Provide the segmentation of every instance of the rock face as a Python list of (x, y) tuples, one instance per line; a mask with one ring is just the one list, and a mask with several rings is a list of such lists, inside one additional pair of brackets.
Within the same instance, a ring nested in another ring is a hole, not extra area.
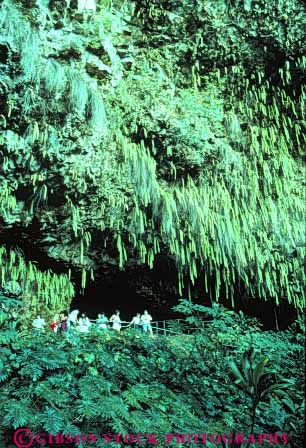
[[(303, 195), (301, 187), (302, 170), (301, 166), (303, 81), (305, 62), (299, 55), (305, 7), (297, 0), (281, 6), (274, 0), (267, 5), (261, 0), (251, 9), (248, 3), (228, 7), (220, 1), (212, 10), (209, 3), (194, 0), (192, 9), (187, 0), (176, 2), (138, 1), (110, 6), (92, 0), (36, 2), (2, 0), (0, 12), (0, 184), (0, 246), (16, 250), (25, 264), (25, 278), (31, 261), (38, 261), (38, 270), (55, 269), (55, 274), (68, 274), (77, 291), (84, 289), (88, 280), (103, 279), (101, 272), (128, 269), (136, 274), (143, 268), (153, 271), (153, 279), (143, 296), (160, 304), (162, 295), (155, 286), (161, 259), (170, 278), (162, 280), (166, 301), (179, 295), (218, 300), (243, 296), (273, 300), (277, 303), (286, 300), (298, 307), (305, 306), (302, 289)], [(10, 264), (5, 264), (0, 275), (2, 283), (13, 281)], [(33, 291), (38, 294), (38, 285), (33, 282)]]

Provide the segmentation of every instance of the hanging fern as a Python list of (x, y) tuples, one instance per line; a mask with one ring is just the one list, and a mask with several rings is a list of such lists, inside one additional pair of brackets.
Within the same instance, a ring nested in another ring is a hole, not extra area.
[[(77, 270), (83, 290), (106, 253), (116, 253), (119, 269), (124, 269), (134, 257), (153, 270), (157, 254), (164, 253), (176, 264), (179, 293), (193, 295), (193, 288), (201, 283), (206, 294), (217, 300), (224, 294), (232, 303), (240, 286), (250, 297), (280, 301), (287, 300), (299, 308), (306, 306), (303, 290), (304, 216), (303, 166), (300, 158), (304, 154), (305, 88), (301, 83), (298, 91), (294, 88), (294, 77), (305, 69), (305, 58), (293, 54), (270, 72), (264, 65), (269, 48), (261, 48), (263, 55), (257, 68), (243, 52), (235, 54), (236, 48), (251, 48), (243, 33), (237, 45), (231, 45), (232, 59), (218, 48), (211, 49), (214, 39), (204, 39), (202, 28), (189, 36), (190, 14), (184, 2), (177, 4), (180, 13), (166, 10), (158, 2), (115, 5), (102, 1), (93, 9), (94, 2), (66, 2), (60, 7), (54, 2), (32, 2), (27, 14), (22, 2), (3, 0), (0, 9), (0, 26), (7, 62), (1, 65), (0, 92), (4, 107), (0, 115), (0, 213), (5, 232), (16, 224), (27, 229), (34, 219), (38, 221), (48, 253), (65, 261)], [(56, 299), (59, 281), (33, 268), (32, 279), (28, 285), (36, 291), (34, 301)], [(232, 12), (220, 5), (214, 9), (205, 5), (207, 18), (212, 35), (216, 32), (216, 23)], [(253, 9), (246, 6), (242, 15), (248, 24)], [(17, 265), (13, 266), (14, 278), (23, 278)], [(294, 2), (277, 10), (298, 8)], [(148, 27), (140, 42), (138, 33)], [(180, 40), (170, 45), (169, 36)], [(6, 283), (8, 273), (4, 269), (2, 278)], [(46, 286), (46, 277), (52, 286), (50, 290)]]
[(4, 246), (0, 246), (0, 281), (1, 287), (11, 289), (12, 285), (19, 285), (20, 291), (25, 303), (23, 306), (37, 309), (50, 308), (50, 310), (61, 309), (69, 303), (74, 294), (74, 289), (69, 277), (65, 274), (58, 275), (50, 271), (44, 272), (39, 271), (33, 263), (25, 261), (21, 253), (11, 250), (8, 252)]

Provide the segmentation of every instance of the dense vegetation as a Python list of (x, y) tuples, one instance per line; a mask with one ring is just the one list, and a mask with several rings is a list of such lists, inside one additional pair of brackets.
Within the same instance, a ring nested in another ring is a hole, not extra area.
[[(256, 321), (214, 305), (218, 300), (235, 307), (242, 296), (261, 305), (264, 301), (291, 306), (300, 317), (305, 308), (303, 260), (305, 253), (305, 200), (303, 159), (305, 142), (305, 6), (303, 0), (1, 0), (0, 5), (0, 415), (1, 447), (12, 447), (12, 430), (27, 424), (34, 431), (77, 433), (125, 432), (171, 433), (290, 432), (290, 448), (303, 446), (303, 340), (306, 332), (301, 318), (291, 327), (279, 333), (261, 331)], [(26, 325), (37, 312), (47, 318), (68, 307), (73, 297), (103, 275), (133, 268), (136, 283), (142, 269), (154, 271), (159, 263), (169, 267), (170, 278), (146, 285), (145, 304), (150, 296), (157, 302), (157, 282), (167, 308), (168, 290), (176, 298), (191, 298), (190, 302), (182, 301), (177, 310), (187, 314), (186, 322), (198, 328), (190, 336), (166, 338), (136, 338), (132, 331), (122, 335), (96, 334), (62, 337), (48, 332), (34, 336)], [(200, 316), (211, 316), (212, 322), (204, 328)], [(211, 308), (191, 304), (194, 297), (198, 303), (211, 302)]]
[[(303, 289), (304, 199), (302, 166), (305, 87), (304, 27), (305, 7), (301, 0), (243, 1), (218, 0), (214, 2), (193, 0), (133, 1), (91, 1), (3, 0), (0, 11), (1, 35), (0, 87), (1, 91), (0, 136), (0, 204), (1, 282), (19, 286), (32, 303), (68, 302), (73, 295), (69, 271), (79, 287), (84, 288), (89, 275), (92, 279), (101, 267), (147, 265), (154, 270), (154, 259), (162, 253), (176, 266), (178, 295), (192, 294), (195, 280), (200, 279), (202, 293), (217, 301), (220, 296), (232, 298), (242, 293), (257, 299), (271, 299), (276, 302), (287, 301), (300, 309), (305, 303)], [(32, 272), (30, 261), (35, 259), (35, 250), (50, 262)], [(58, 297), (57, 288), (67, 282), (67, 295)], [(45, 270), (54, 266), (65, 276), (60, 278)], [(35, 248), (29, 256), (27, 244)]]
[[(229, 434), (235, 431), (242, 435), (255, 434), (258, 444), (258, 434), (265, 433), (267, 440), (258, 446), (269, 446), (268, 433), (278, 433), (281, 442), (281, 434), (286, 433), (289, 440), (284, 446), (303, 447), (304, 389), (303, 376), (305, 327), (302, 321), (296, 322), (295, 326), (281, 333), (261, 332), (256, 320), (239, 315), (220, 306), (209, 308), (182, 302), (177, 309), (188, 314), (187, 321), (199, 330), (190, 335), (151, 339), (144, 336), (138, 339), (132, 331), (116, 336), (108, 332), (103, 334), (94, 332), (89, 335), (74, 334), (69, 337), (47, 333), (34, 336), (20, 330), (20, 321), (12, 318), (12, 306), (16, 309), (21, 304), (7, 299), (0, 315), (1, 344), (7, 345), (1, 350), (0, 367), (0, 427), (2, 435), (1, 447), (11, 448), (14, 429), (27, 425), (35, 434), (42, 432), (70, 434), (125, 434), (152, 433), (159, 441), (157, 447), (179, 446), (175, 439), (170, 443), (164, 444), (166, 434)], [(100, 441), (96, 445), (88, 442), (81, 446), (119, 447), (136, 445)], [(202, 317), (214, 319), (203, 326)], [(206, 446), (217, 446), (208, 439)], [(183, 446), (204, 446), (194, 444)]]

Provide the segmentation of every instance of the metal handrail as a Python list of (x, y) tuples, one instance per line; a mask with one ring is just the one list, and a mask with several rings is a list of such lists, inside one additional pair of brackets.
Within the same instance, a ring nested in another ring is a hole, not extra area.
[[(177, 335), (181, 334), (185, 334), (184, 331), (179, 332), (174, 330), (170, 328), (167, 328), (170, 322), (170, 325), (174, 323), (178, 324), (186, 328), (182, 329), (188, 329), (189, 332), (199, 330), (199, 328), (195, 327), (191, 327), (191, 325), (183, 319), (179, 318), (177, 319), (159, 320), (151, 322), (152, 331), (156, 334), (162, 333), (165, 337), (168, 334)], [(130, 321), (120, 321), (121, 328), (125, 329), (133, 325)], [(95, 323), (98, 319), (89, 319), (90, 322)], [(211, 323), (212, 320), (201, 321), (204, 323)], [(104, 322), (107, 324), (112, 323), (108, 321), (109, 322)]]

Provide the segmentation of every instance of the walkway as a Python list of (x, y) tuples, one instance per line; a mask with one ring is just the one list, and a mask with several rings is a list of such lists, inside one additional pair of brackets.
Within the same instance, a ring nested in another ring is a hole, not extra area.
[[(154, 335), (163, 336), (173, 336), (183, 334), (190, 334), (200, 330), (200, 328), (188, 323), (185, 319), (169, 319), (171, 320), (152, 321), (151, 324)], [(129, 326), (132, 330), (134, 326), (130, 326), (130, 322), (122, 321), (121, 324), (121, 329), (127, 329)], [(200, 321), (205, 325), (212, 322), (211, 320), (209, 321)], [(91, 324), (96, 324), (96, 320), (90, 319)]]

